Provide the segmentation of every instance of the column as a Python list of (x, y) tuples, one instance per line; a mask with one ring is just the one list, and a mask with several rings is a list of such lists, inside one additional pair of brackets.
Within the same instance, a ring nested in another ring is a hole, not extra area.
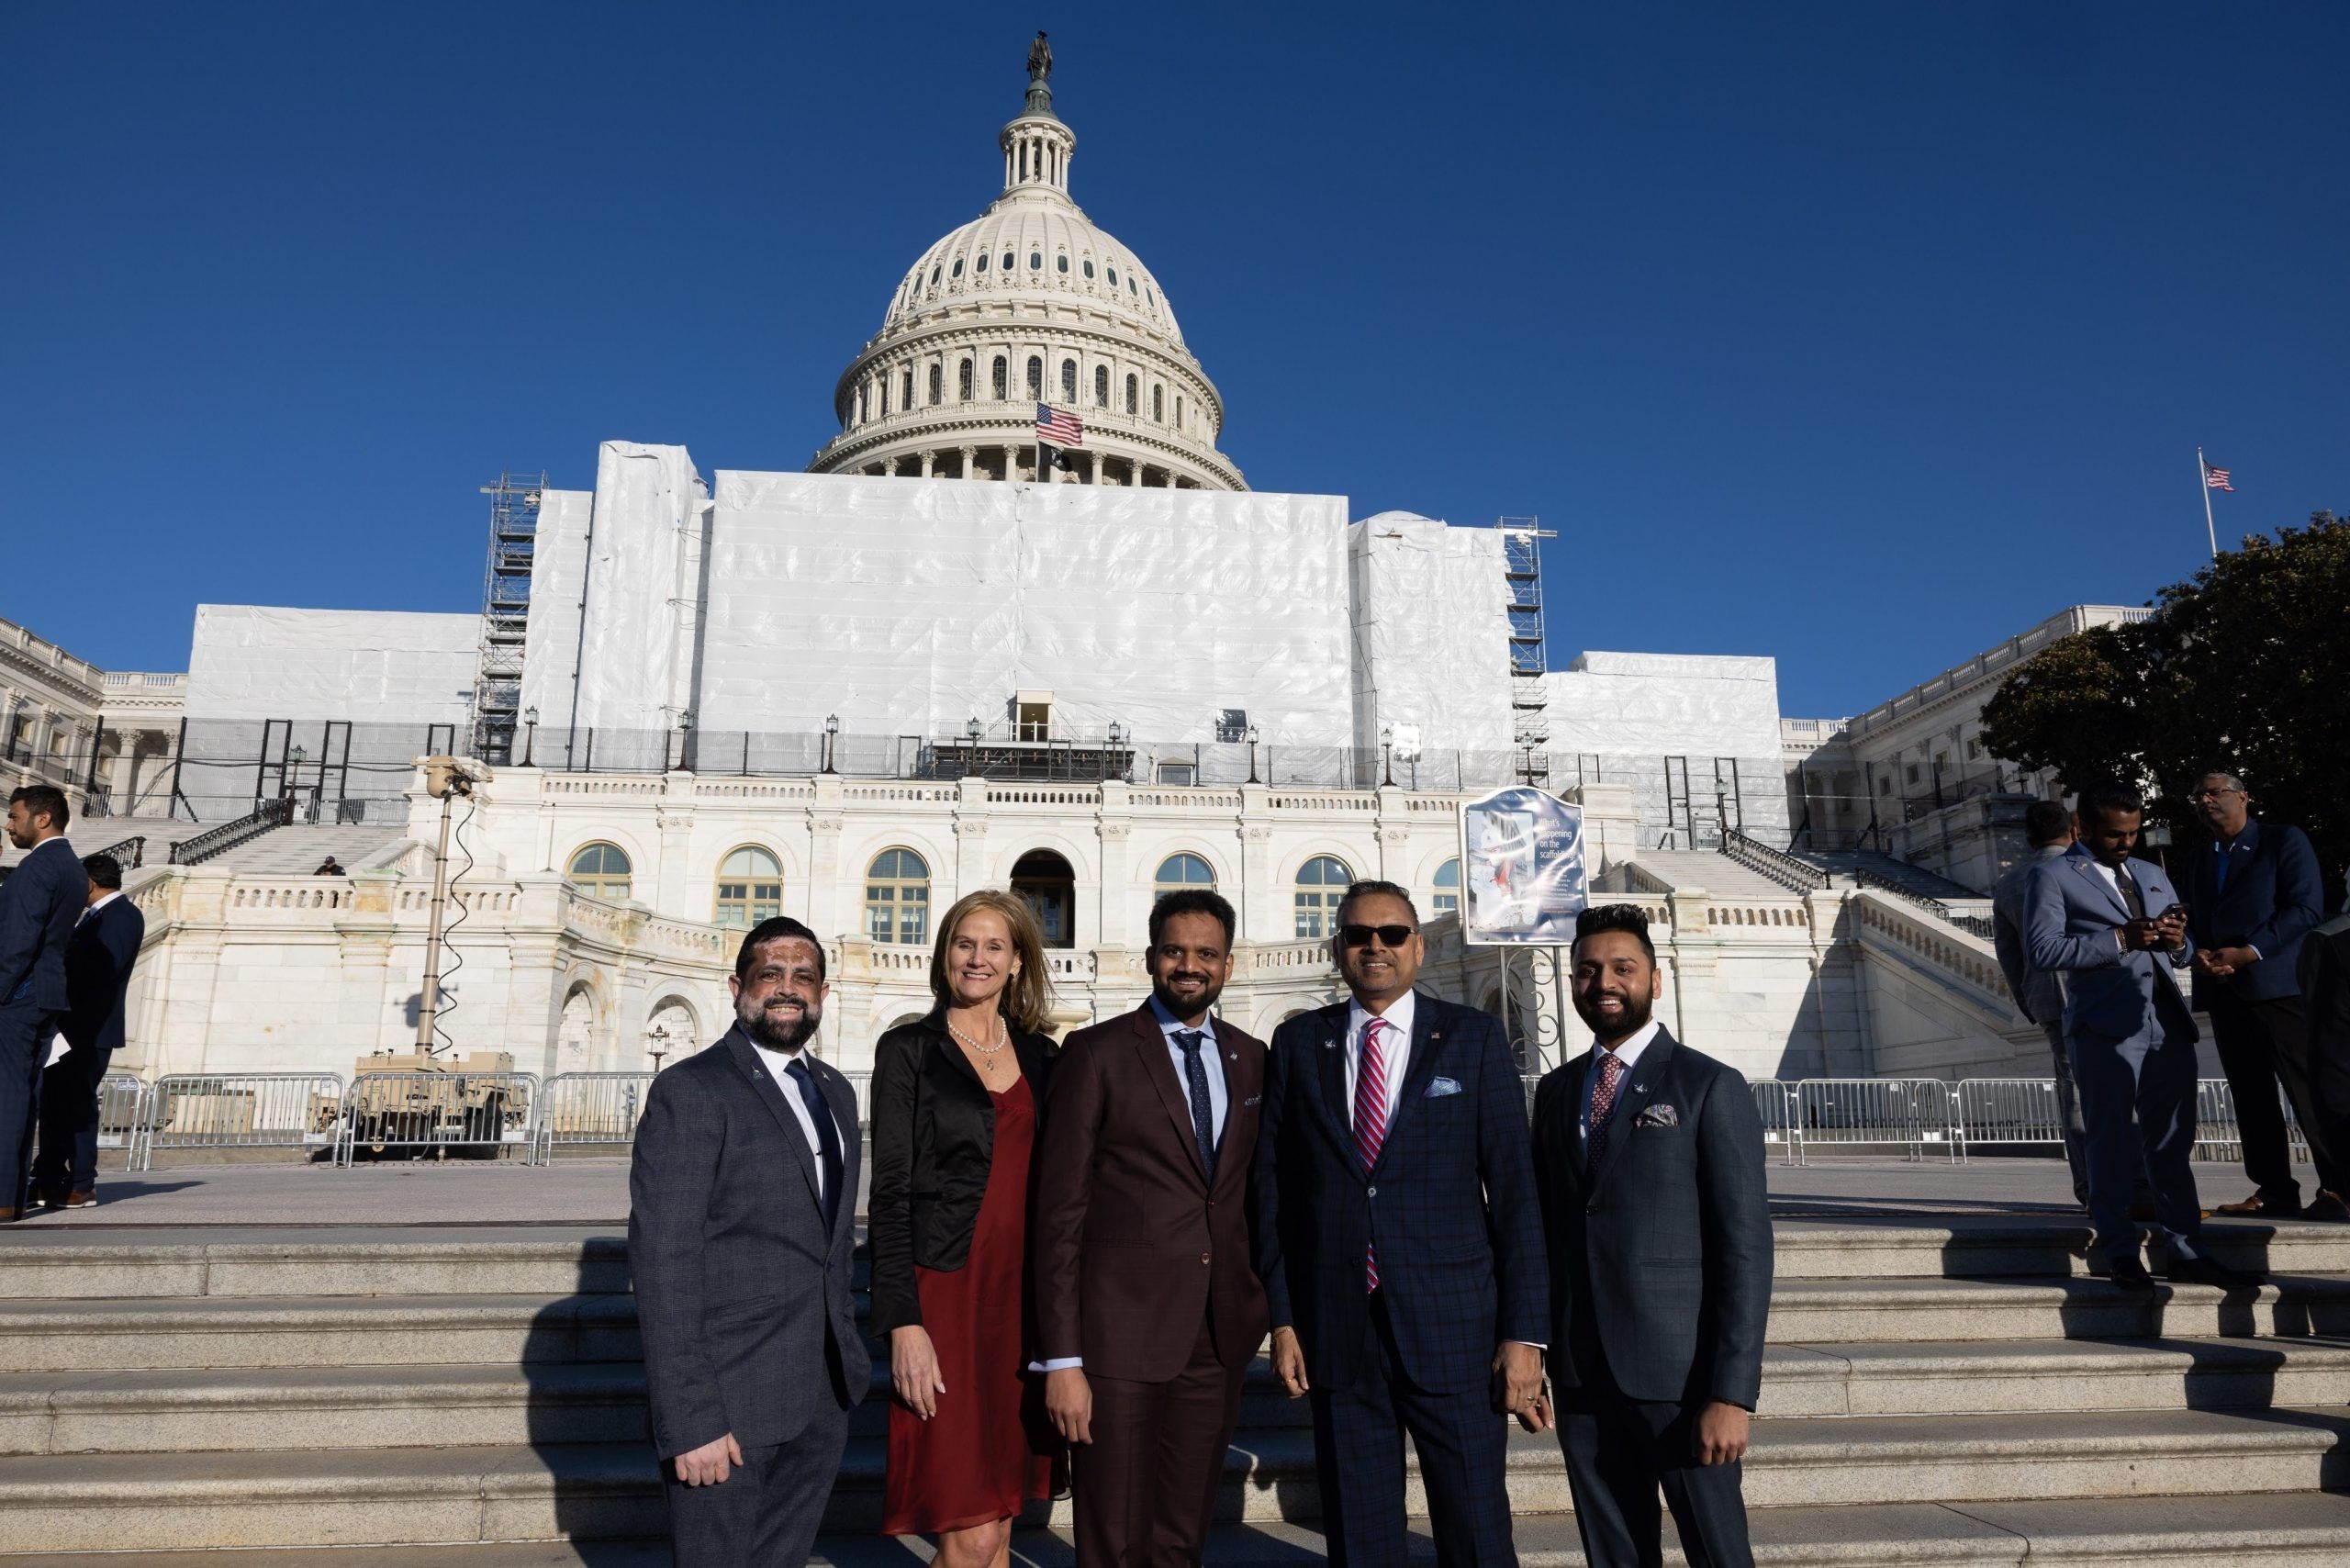
[(978, 449), (974, 446), (963, 446), (958, 449), (961, 464), (961, 478), (969, 479), (977, 477), (976, 467)]
[[(840, 842), (843, 824), (843, 782), (839, 775), (820, 775), (815, 781), (816, 801), (808, 819), (811, 839), (808, 878), (803, 904), (807, 923), (820, 934), (862, 930), (861, 912), (845, 895), (840, 865)], [(856, 869), (861, 886), (862, 867)]]
[(921, 467), (920, 476), (925, 478), (933, 477), (934, 455), (933, 451), (926, 449), (920, 455)]

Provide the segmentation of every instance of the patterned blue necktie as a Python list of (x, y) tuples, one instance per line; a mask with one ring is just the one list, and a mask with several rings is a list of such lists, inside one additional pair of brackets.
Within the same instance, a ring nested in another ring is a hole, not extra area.
[(1185, 1074), (1199, 1155), (1204, 1173), (1213, 1181), (1216, 1156), (1211, 1093), (1201, 1050), (1205, 1036), (1203, 1031), (1179, 1030), (1174, 1036), (1184, 1053)]
[(837, 1126), (804, 1058), (795, 1056), (787, 1068), (787, 1075), (795, 1081), (796, 1087), (816, 1129), (823, 1184), (822, 1211), (828, 1237), (836, 1221), (845, 1175), (844, 1154)]

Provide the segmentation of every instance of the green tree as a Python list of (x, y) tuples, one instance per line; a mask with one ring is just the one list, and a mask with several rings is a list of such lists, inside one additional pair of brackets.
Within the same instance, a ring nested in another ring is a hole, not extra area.
[(2204, 767), (2231, 766), (2244, 776), (2260, 814), (2307, 829), (2326, 868), (2329, 904), (2342, 898), (2341, 869), (2350, 858), (2350, 521), (2320, 510), (2304, 526), (2251, 537), (2188, 580), (2161, 589), (2145, 622), (2064, 638), (2009, 677), (1984, 710), (1985, 743), (1994, 755), (2029, 768), (2053, 768), (2068, 791), (2098, 778), (2116, 776), (2142, 783), (2157, 794), (2152, 810), (2191, 844), (2200, 832), (2184, 797)]

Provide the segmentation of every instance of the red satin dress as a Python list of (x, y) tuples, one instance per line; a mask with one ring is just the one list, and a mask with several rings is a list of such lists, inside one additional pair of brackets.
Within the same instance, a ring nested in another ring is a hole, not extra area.
[(1028, 1179), (1036, 1124), (1035, 1101), (1024, 1075), (1002, 1094), (991, 1094), (994, 1126), (991, 1166), (965, 1267), (952, 1271), (914, 1270), (923, 1323), (931, 1338), (946, 1392), (937, 1396), (936, 1414), (926, 1422), (893, 1398), (890, 1408), (883, 1534), (926, 1534), (976, 1527), (1019, 1516), (1027, 1503), (1055, 1495), (1062, 1448), (1043, 1409), (1041, 1376), (1026, 1372), (1023, 1305), (1026, 1295), (1025, 1224)]

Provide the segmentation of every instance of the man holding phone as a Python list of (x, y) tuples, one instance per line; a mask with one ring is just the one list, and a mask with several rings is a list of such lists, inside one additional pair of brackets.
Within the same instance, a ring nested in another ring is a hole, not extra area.
[(2076, 806), (2079, 840), (2066, 855), (2042, 862), (2031, 875), (2024, 924), (2025, 947), (2033, 969), (2065, 974), (2065, 1035), (2087, 1132), (2090, 1212), (2095, 1234), (2090, 1264), (2124, 1288), (2153, 1288), (2130, 1215), (2136, 1137), (2142, 1137), (2145, 1172), (2154, 1193), (2157, 1222), (2169, 1239), (2168, 1278), (2228, 1288), (2250, 1282), (2207, 1256), (2196, 1245), (2201, 1213), (2189, 1159), (2196, 1135), (2196, 1026), (2176, 975), (2193, 961), (2186, 912), (2162, 868), (2135, 857), (2144, 804), (2135, 789), (2105, 782), (2081, 790)]

